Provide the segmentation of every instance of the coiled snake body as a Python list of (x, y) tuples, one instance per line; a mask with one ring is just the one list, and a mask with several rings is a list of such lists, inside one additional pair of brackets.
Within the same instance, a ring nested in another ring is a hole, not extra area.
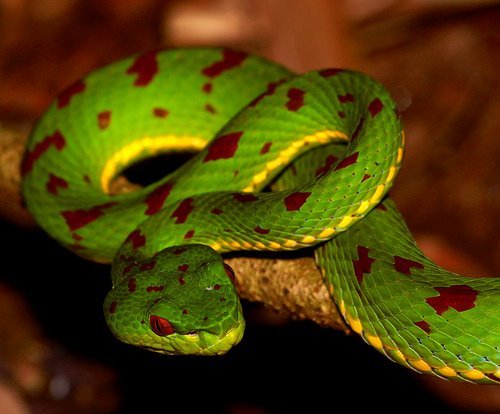
[[(379, 83), (363, 74), (348, 70), (328, 69), (297, 75), (274, 63), (238, 51), (206, 48), (146, 52), (95, 71), (60, 94), (36, 126), (30, 138), (22, 166), (23, 190), (27, 205), (42, 227), (67, 248), (92, 261), (111, 262), (113, 287), (103, 304), (106, 320), (113, 333), (123, 341), (162, 353), (222, 354), (240, 341), (245, 326), (233, 281), (235, 276), (218, 254), (232, 250), (290, 250), (314, 245), (317, 264), (331, 293), (347, 323), (371, 345), (394, 361), (416, 370), (450, 379), (494, 384), (500, 381), (499, 278), (467, 278), (446, 272), (422, 256), (392, 202), (384, 198), (398, 172), (403, 157), (404, 137), (393, 100)], [(197, 155), (172, 174), (133, 193), (110, 195), (109, 184), (129, 164), (160, 152), (197, 151)], [(272, 183), (272, 191), (261, 191)]]

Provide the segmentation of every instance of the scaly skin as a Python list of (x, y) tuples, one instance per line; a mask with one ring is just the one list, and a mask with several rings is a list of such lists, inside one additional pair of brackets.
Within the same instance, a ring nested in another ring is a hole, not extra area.
[[(22, 166), (23, 192), (29, 209), (47, 232), (83, 258), (112, 263), (113, 288), (104, 302), (105, 317), (112, 332), (123, 341), (162, 353), (223, 354), (241, 339), (245, 326), (231, 271), (219, 254), (232, 250), (288, 250), (317, 245), (317, 263), (347, 323), (370, 344), (403, 365), (447, 378), (485, 383), (499, 383), (500, 316), (498, 279), (469, 279), (450, 274), (428, 261), (416, 246), (392, 203), (383, 199), (395, 179), (403, 157), (404, 135), (391, 98), (381, 84), (356, 71), (328, 69), (297, 76), (280, 66), (244, 53), (220, 49), (182, 49), (145, 53), (97, 70), (59, 95), (33, 131)], [(130, 194), (109, 195), (109, 182), (132, 162), (158, 153), (191, 149), (200, 152), (181, 168), (156, 183)], [(259, 192), (274, 181), (277, 192)]]

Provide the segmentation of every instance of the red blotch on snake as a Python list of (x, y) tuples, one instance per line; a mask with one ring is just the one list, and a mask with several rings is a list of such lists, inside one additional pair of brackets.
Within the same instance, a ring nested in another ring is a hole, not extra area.
[(352, 93), (348, 93), (344, 95), (338, 95), (338, 99), (340, 103), (349, 103), (349, 102), (353, 103), (354, 101), (354, 95), (350, 94)]
[(136, 280), (135, 278), (130, 278), (128, 281), (128, 291), (132, 293), (135, 292), (137, 287)]
[(47, 191), (55, 195), (59, 194), (58, 193), (58, 189), (60, 188), (67, 189), (68, 187), (68, 182), (64, 179), (60, 177), (53, 174), (49, 174), (49, 179), (46, 185)]
[(362, 182), (366, 181), (367, 179), (371, 178), (371, 175), (367, 174), (364, 174), (362, 178)]
[(267, 96), (269, 96), (273, 95), (277, 87), (278, 86), (286, 80), (284, 79), (283, 79), (276, 82), (272, 82), (267, 85), (267, 89), (253, 100), (248, 106), (251, 107), (255, 107), (261, 100)]
[(286, 104), (286, 108), (290, 111), (294, 112), (298, 110), (303, 106), (304, 106), (304, 99), (305, 91), (297, 88), (290, 88), (287, 94), (288, 100)]
[(73, 97), (78, 94), (83, 92), (86, 87), (85, 83), (81, 80), (78, 80), (67, 88), (57, 96), (57, 106), (59, 110), (69, 105)]
[(242, 203), (255, 201), (258, 200), (258, 197), (253, 194), (249, 193), (233, 193), (232, 195), (235, 200)]
[(370, 249), (364, 246), (357, 246), (358, 259), (352, 261), (355, 275), (357, 280), (360, 285), (363, 280), (364, 274), (370, 274), (372, 265), (376, 260), (370, 257), (369, 258), (369, 253)]
[(107, 110), (108, 111), (103, 111), (97, 114), (97, 123), (100, 130), (104, 130), (108, 128), (111, 122), (111, 111)]
[(355, 129), (350, 138), (351, 142), (354, 142), (358, 137), (364, 124), (365, 119), (362, 117), (361, 117)]
[(149, 85), (154, 78), (158, 71), (158, 65), (156, 52), (146, 52), (136, 57), (132, 64), (126, 71), (127, 74), (132, 75), (134, 74), (137, 75), (133, 85), (140, 87)]
[(156, 335), (161, 336), (165, 336), (173, 334), (175, 330), (172, 324), (166, 319), (156, 315), (150, 315), (149, 321), (151, 328)]
[(235, 153), (238, 148), (238, 143), (242, 135), (243, 135), (243, 131), (237, 131), (220, 136), (213, 141), (207, 149), (207, 153), (203, 161), (204, 162), (212, 161), (220, 159), (228, 159), (233, 157)]
[(319, 71), (319, 75), (326, 78), (327, 77), (335, 76), (336, 75), (344, 71), (343, 69), (333, 68), (329, 68), (327, 69), (321, 70)]
[(158, 118), (165, 118), (168, 116), (169, 112), (169, 111), (163, 108), (155, 107), (157, 108), (153, 108), (153, 115)]
[(60, 152), (66, 145), (66, 140), (59, 130), (56, 130), (53, 134), (47, 136), (41, 141), (36, 144), (33, 150), (26, 152), (22, 162), (21, 169), (21, 173), (23, 177), (26, 174), (31, 171), (35, 163), (47, 150), (53, 146)]
[(184, 264), (177, 267), (179, 268), (176, 268), (180, 271), (185, 272), (189, 269), (189, 265), (188, 264)]
[(223, 212), (222, 210), (217, 208), (213, 208), (211, 211), (211, 214), (218, 215), (222, 214)]
[(159, 211), (163, 206), (165, 201), (169, 195), (173, 187), (174, 183), (169, 181), (154, 189), (151, 193), (150, 192), (144, 201), (148, 207), (144, 214), (148, 215), (152, 215)]
[(379, 98), (375, 98), (369, 105), (368, 109), (373, 119), (381, 110), (382, 110), (384, 106), (382, 102)]
[(285, 197), (283, 201), (287, 211), (296, 211), (300, 209), (307, 200), (308, 198), (311, 194), (311, 192), (295, 192)]
[(191, 229), (187, 231), (184, 236), (184, 239), (189, 239), (193, 237), (194, 237), (195, 231), (194, 229)]
[(160, 285), (149, 285), (151, 286), (147, 286), (146, 290), (148, 293), (155, 292), (159, 292), (164, 290), (164, 286)]
[(69, 211), (62, 211), (61, 214), (65, 220), (68, 227), (70, 231), (73, 231), (83, 227), (94, 221), (105, 213), (105, 209), (109, 208), (118, 204), (117, 202), (109, 202), (99, 205), (98, 205), (86, 210), (84, 209), (80, 209)]
[(192, 204), (193, 200), (193, 198), (187, 198), (183, 200), (172, 214), (171, 216), (172, 218), (176, 218), (175, 223), (176, 224), (180, 224), (185, 223), (191, 212), (193, 211), (194, 207)]
[(331, 167), (338, 159), (338, 158), (330, 154), (326, 157), (325, 164), (317, 169), (314, 176), (318, 177), (328, 172)]
[(451, 308), (452, 308), (459, 312), (465, 311), (475, 307), (475, 301), (479, 292), (468, 285), (454, 285), (447, 287), (433, 287), (439, 294), (439, 296), (426, 298), (426, 302), (435, 310), (438, 315), (442, 315), (446, 311)]
[(359, 154), (357, 151), (349, 156), (341, 160), (337, 165), (334, 170), (334, 171), (342, 169), (347, 167), (351, 165), (356, 163)]
[(420, 263), (412, 260), (411, 259), (407, 259), (396, 255), (395, 257), (394, 255), (394, 266), (395, 270), (406, 275), (411, 275), (411, 268), (417, 268), (422, 269), (424, 268), (423, 264)]
[(421, 329), (428, 334), (429, 334), (431, 330), (430, 328), (430, 324), (427, 322), (423, 320), (416, 322), (413, 323)]
[(187, 250), (187, 248), (185, 247), (179, 247), (181, 248), (176, 248), (173, 252), (174, 255), (180, 255), (186, 252)]
[(266, 142), (262, 147), (259, 152), (260, 155), (263, 155), (269, 152), (270, 148), (271, 148), (272, 142)]
[(264, 235), (269, 233), (270, 231), (270, 229), (266, 229), (262, 228), (261, 227), (257, 225), (254, 229), (254, 230), (256, 233)]
[(149, 262), (144, 263), (140, 266), (140, 270), (143, 271), (148, 271), (154, 269), (154, 268), (156, 265), (156, 260), (152, 260)]
[(140, 247), (144, 246), (146, 243), (146, 236), (142, 235), (139, 229), (137, 229), (132, 232), (129, 235), (125, 241), (132, 244), (132, 249), (135, 250)]
[(116, 301), (112, 301), (114, 302), (111, 302), (109, 306), (108, 311), (110, 314), (114, 314), (116, 311), (117, 306), (117, 302)]
[(208, 112), (212, 114), (215, 114), (217, 112), (214, 106), (208, 103), (206, 105), (205, 103), (204, 109)]
[(210, 65), (202, 69), (202, 74), (210, 78), (214, 78), (218, 76), (227, 71), (237, 67), (241, 65), (248, 55), (244, 52), (227, 49), (222, 51), (222, 59), (213, 63)]

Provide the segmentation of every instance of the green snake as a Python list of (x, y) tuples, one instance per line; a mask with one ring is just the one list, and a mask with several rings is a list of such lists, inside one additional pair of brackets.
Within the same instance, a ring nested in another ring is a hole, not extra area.
[[(222, 260), (221, 253), (237, 250), (292, 250), (312, 246), (323, 279), (345, 320), (364, 340), (390, 359), (416, 371), (448, 379), (490, 384), (500, 382), (500, 278), (468, 278), (448, 272), (428, 260), (415, 244), (401, 216), (386, 195), (400, 169), (404, 148), (404, 135), (396, 107), (385, 88), (367, 75), (347, 69), (324, 69), (297, 75), (277, 64), (236, 50), (213, 48), (154, 50), (131, 57), (94, 71), (59, 94), (32, 131), (22, 164), (23, 192), (27, 206), (41, 226), (62, 245), (81, 256), (97, 262), (112, 262), (112, 287), (103, 304), (106, 321), (114, 335), (122, 341), (164, 354), (222, 355), (241, 340), (245, 324), (235, 286), (233, 270)], [(110, 194), (110, 184), (128, 165), (163, 152), (197, 152), (187, 163), (155, 183), (126, 194)]]

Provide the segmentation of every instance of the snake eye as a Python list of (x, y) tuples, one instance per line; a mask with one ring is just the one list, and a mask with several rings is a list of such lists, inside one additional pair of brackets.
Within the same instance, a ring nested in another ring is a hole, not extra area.
[(161, 336), (166, 336), (174, 333), (175, 331), (173, 325), (166, 319), (156, 315), (151, 315), (149, 320), (151, 328), (156, 335)]
[(224, 268), (226, 272), (226, 273), (230, 279), (233, 284), (235, 283), (235, 273), (234, 271), (228, 264), (224, 263)]

